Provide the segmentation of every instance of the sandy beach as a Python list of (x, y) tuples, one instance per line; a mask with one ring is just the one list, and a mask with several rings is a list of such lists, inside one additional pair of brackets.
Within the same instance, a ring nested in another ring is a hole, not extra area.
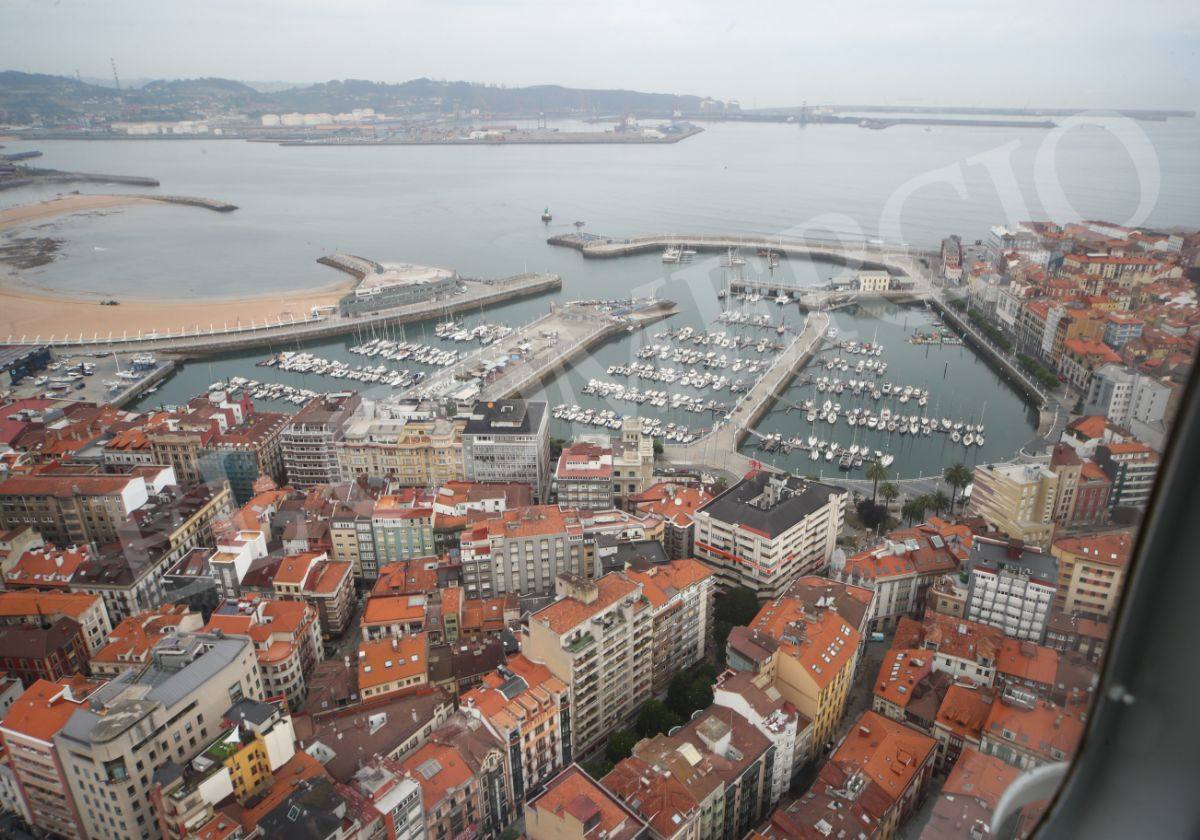
[[(307, 317), (313, 307), (333, 305), (356, 281), (346, 276), (325, 286), (306, 290), (283, 297), (276, 293), (235, 298), (142, 300), (122, 298), (120, 306), (101, 306), (98, 299), (53, 294), (27, 283), (18, 269), (0, 265), (0, 343), (8, 337), (19, 338), (78, 336), (114, 336), (187, 331), (270, 320)], [(83, 195), (75, 194), (0, 211), (0, 232), (45, 218), (154, 202), (151, 198), (116, 195)]]

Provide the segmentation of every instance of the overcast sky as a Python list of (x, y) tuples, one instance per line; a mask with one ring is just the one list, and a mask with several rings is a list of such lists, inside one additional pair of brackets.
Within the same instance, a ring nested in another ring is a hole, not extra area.
[(109, 77), (111, 56), (125, 78), (220, 76), (246, 80), (308, 82), (347, 77), (396, 82), (420, 76), (519, 85), (550, 83), (581, 87), (614, 87), (739, 99), (744, 107), (820, 103), (1196, 108), (1200, 103), (1200, 2), (1017, 0), (998, 2), (951, 0), (712, 2), (705, 0), (495, 0), (0, 0), (0, 69)]

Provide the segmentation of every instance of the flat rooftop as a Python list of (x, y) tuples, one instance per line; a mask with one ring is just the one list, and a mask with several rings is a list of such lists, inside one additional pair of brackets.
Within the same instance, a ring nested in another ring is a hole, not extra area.
[(382, 271), (366, 274), (354, 290), (356, 294), (370, 294), (382, 289), (395, 286), (406, 286), (427, 285), (453, 279), (456, 275), (454, 271), (443, 268), (407, 263), (381, 263)]

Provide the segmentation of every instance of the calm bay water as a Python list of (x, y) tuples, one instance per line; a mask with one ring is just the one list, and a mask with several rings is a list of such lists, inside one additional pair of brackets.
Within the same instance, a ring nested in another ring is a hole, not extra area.
[[(663, 265), (656, 254), (612, 261), (584, 261), (573, 251), (548, 247), (544, 239), (581, 219), (592, 233), (631, 235), (654, 232), (837, 233), (902, 239), (917, 247), (934, 247), (948, 232), (977, 240), (993, 224), (1048, 213), (1035, 183), (1037, 153), (1054, 162), (1061, 191), (1082, 217), (1126, 221), (1142, 199), (1138, 168), (1153, 164), (1161, 178), (1146, 224), (1200, 228), (1200, 133), (1194, 120), (1136, 124), (1146, 143), (1132, 157), (1112, 132), (1090, 125), (1063, 132), (1054, 155), (1046, 154), (1051, 133), (1039, 130), (895, 127), (878, 132), (846, 126), (718, 125), (680, 144), (665, 146), (593, 146), (289, 148), (235, 141), (36, 142), (7, 144), (11, 150), (42, 149), (44, 167), (156, 176), (162, 193), (214, 197), (240, 206), (232, 215), (172, 206), (141, 206), (44, 223), (38, 232), (67, 240), (60, 260), (29, 273), (30, 281), (66, 292), (98, 291), (125, 297), (222, 296), (323, 286), (338, 277), (315, 258), (340, 249), (385, 261), (409, 261), (453, 267), (465, 275), (489, 277), (529, 270), (557, 272), (565, 278), (562, 292), (491, 309), (486, 320), (522, 323), (545, 312), (549, 300), (653, 294), (679, 301), (681, 313), (665, 325), (606, 345), (545, 389), (549, 401), (604, 405), (579, 393), (589, 377), (608, 379), (606, 367), (630, 361), (635, 349), (665, 327), (713, 325), (725, 272), (715, 257), (681, 265)], [(1006, 458), (1032, 436), (1032, 417), (1016, 395), (966, 349), (913, 347), (904, 339), (930, 316), (918, 310), (875, 307), (835, 316), (843, 337), (880, 338), (890, 366), (886, 379), (932, 388), (929, 409), (966, 420), (986, 407), (987, 446), (971, 448), (968, 460)], [(265, 350), (187, 365), (144, 404), (176, 403), (233, 374), (335, 391), (355, 383), (253, 367)], [(948, 461), (943, 436), (895, 441), (896, 470), (903, 475), (927, 474)], [(806, 286), (842, 273), (837, 265), (785, 260), (776, 273)], [(808, 424), (801, 415), (779, 411), (764, 419), (761, 430), (808, 436)], [(0, 207), (47, 198), (60, 189), (26, 188), (0, 193)], [(346, 349), (362, 336), (305, 346), (317, 355), (356, 360)], [(1015, 189), (1007, 189), (977, 158), (1010, 159)], [(759, 310), (797, 325), (802, 316), (795, 308), (761, 302)], [(407, 326), (404, 337), (435, 343), (431, 324)], [(852, 432), (841, 423), (817, 435), (849, 444)], [(145, 192), (138, 188), (80, 184), (81, 192)], [(705, 416), (679, 412), (669, 418), (696, 428), (709, 422)], [(798, 453), (778, 461), (810, 472), (807, 458)], [(549, 227), (537, 221), (544, 205), (556, 215)], [(750, 258), (746, 274), (767, 272), (761, 261)], [(633, 404), (610, 404), (615, 411), (635, 413)], [(629, 380), (641, 387), (686, 390)], [(1130, 132), (1127, 123), (1113, 123), (1117, 134)]]

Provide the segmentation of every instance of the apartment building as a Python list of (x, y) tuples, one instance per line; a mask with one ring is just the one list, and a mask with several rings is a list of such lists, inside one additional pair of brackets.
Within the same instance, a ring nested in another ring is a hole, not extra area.
[(893, 648), (884, 655), (873, 688), (872, 709), (877, 713), (931, 735), (934, 731), (939, 708), (952, 679), (946, 674), (934, 668), (933, 657), (928, 650)]
[(746, 586), (766, 598), (777, 597), (799, 576), (821, 570), (828, 564), (844, 521), (847, 490), (792, 476), (776, 476), (761, 470), (751, 473), (699, 509), (695, 516), (694, 555), (715, 570), (719, 586)]
[(661, 482), (649, 487), (639, 493), (629, 497), (629, 502), (633, 510), (640, 514), (650, 514), (660, 516), (664, 522), (662, 543), (666, 555), (673, 560), (694, 556), (695, 515), (697, 511), (712, 500), (713, 496), (701, 486)]
[(446, 482), (463, 479), (462, 434), (466, 422), (441, 417), (431, 410), (424, 410), (409, 403), (397, 403), (363, 400), (347, 424), (344, 435), (335, 445), (341, 480), (353, 481), (363, 476), (388, 480), (400, 486), (438, 486)]
[(127, 671), (139, 671), (149, 662), (152, 649), (164, 636), (196, 632), (202, 629), (204, 623), (200, 613), (191, 611), (184, 605), (163, 605), (156, 609), (126, 618), (119, 622), (107, 636), (106, 644), (91, 656), (90, 666), (93, 677), (113, 678)]
[(345, 631), (352, 617), (354, 602), (354, 585), (349, 562), (330, 560), (325, 552), (305, 552), (284, 557), (275, 572), (272, 581), (272, 590), (277, 598), (292, 601), (307, 601), (316, 608), (323, 638), (339, 636)]
[(641, 420), (637, 417), (627, 417), (622, 422), (622, 432), (620, 437), (609, 440), (613, 463), (613, 488), (615, 505), (624, 509), (630, 509), (630, 499), (645, 490), (653, 483), (654, 453), (652, 438), (642, 433)]
[[(775, 764), (779, 759), (773, 742), (734, 709), (713, 704), (669, 735), (660, 735), (640, 741), (633, 749), (633, 758), (645, 762), (654, 774), (662, 776), (669, 774), (687, 790), (691, 805), (699, 814), (694, 827), (699, 836), (738, 840), (769, 815), (774, 799)], [(644, 806), (635, 799), (627, 801), (638, 812)]]
[(53, 743), (54, 738), (76, 711), (86, 707), (93, 692), (103, 685), (103, 681), (92, 682), (73, 675), (58, 681), (37, 680), (11, 706), (0, 723), (0, 739), (15, 781), (20, 802), (32, 825), (54, 836), (79, 840), (86, 838), (83, 816), (69, 785), (62, 762)]
[(354, 391), (321, 395), (312, 399), (295, 415), (283, 432), (281, 441), (284, 469), (289, 483), (296, 487), (305, 488), (320, 484), (331, 484), (339, 481), (341, 474), (336, 445), (342, 440), (347, 425), (361, 401), (361, 396)]
[(282, 698), (294, 713), (302, 708), (306, 697), (307, 679), (323, 656), (318, 616), (315, 608), (305, 601), (279, 601), (248, 595), (236, 600), (225, 600), (214, 610), (203, 632), (249, 638), (253, 643), (263, 686), (264, 696), (269, 699)]
[(372, 519), (376, 504), (374, 498), (348, 502), (335, 502), (328, 520), (332, 559), (339, 561), (350, 562), (355, 580), (373, 581), (378, 577), (380, 562), (375, 543)]
[(976, 537), (964, 568), (969, 576), (966, 618), (1001, 628), (1010, 637), (1040, 642), (1044, 640), (1047, 620), (1056, 595), (1059, 577), (1057, 562), (1053, 555), (1024, 544), (1019, 540), (988, 537)]
[(1003, 631), (990, 625), (927, 611), (922, 624), (909, 619), (902, 619), (896, 631), (893, 642), (894, 649), (923, 649), (933, 652), (933, 670), (950, 675), (954, 679), (965, 677), (974, 683), (990, 687), (994, 683), (997, 663), (1004, 637)]
[(652, 835), (646, 823), (615, 796), (585, 773), (579, 766), (572, 764), (552, 780), (541, 793), (524, 804), (525, 832), (529, 840), (590, 840), (601, 837), (607, 840), (648, 840)]
[(364, 701), (389, 696), (399, 696), (412, 693), (429, 684), (429, 642), (427, 634), (419, 633), (403, 637), (393, 636), (360, 643), (358, 649), (358, 689)]
[(27, 687), (40, 679), (55, 681), (73, 674), (86, 672), (88, 655), (81, 625), (66, 617), (53, 620), (42, 620), (36, 625), (17, 624), (0, 626), (0, 659), (7, 673), (19, 679)]
[(874, 632), (891, 630), (902, 616), (917, 616), (924, 612), (930, 589), (935, 581), (944, 575), (957, 571), (967, 552), (957, 534), (945, 538), (933, 528), (920, 526), (916, 528), (890, 532), (882, 545), (847, 558), (842, 566), (831, 571), (833, 578), (874, 590), (869, 621), (869, 631)]
[(746, 672), (728, 670), (720, 675), (713, 691), (714, 705), (732, 709), (754, 726), (775, 748), (771, 800), (778, 801), (789, 788), (795, 775), (800, 772), (813, 755), (811, 721), (800, 713), (768, 682)]
[(653, 672), (652, 687), (655, 694), (664, 694), (675, 673), (704, 659), (710, 644), (713, 624), (713, 599), (715, 588), (715, 575), (703, 563), (689, 558), (656, 565), (642, 564), (641, 568), (630, 567), (625, 572), (626, 577), (642, 586), (642, 595), (650, 602), (653, 618)]
[(47, 592), (29, 589), (0, 592), (0, 626), (11, 625), (37, 626), (47, 621), (55, 621), (61, 618), (69, 618), (80, 625), (86, 645), (85, 652), (90, 657), (106, 645), (113, 626), (103, 599), (99, 596), (82, 593)]
[(969, 512), (982, 517), (1000, 531), (1012, 537), (1036, 545), (1048, 545), (1054, 533), (1056, 512), (1058, 508), (1059, 477), (1047, 460), (1030, 463), (1004, 463), (977, 465), (974, 470), (974, 485), (968, 507)]
[(258, 412), (251, 410), (239, 423), (222, 427), (213, 437), (201, 458), (202, 474), (218, 479), (223, 478), (229, 482), (236, 503), (242, 505), (254, 497), (256, 483), (265, 478), (281, 484), (286, 480), (282, 451), (282, 436), (291, 419), (288, 415), (274, 412)]
[(377, 560), (384, 563), (427, 556), (435, 553), (433, 526), (433, 496), (422, 489), (409, 487), (406, 491), (380, 496), (371, 517), (373, 539)]
[(510, 786), (504, 777), (506, 765), (502, 755), (508, 746), (489, 732), (480, 720), (457, 712), (431, 735), (428, 741), (401, 761), (406, 775), (420, 786), (424, 811), (424, 822), (429, 840), (450, 840), (462, 837), (493, 837), (516, 819), (515, 802), (506, 794)]
[(274, 785), (275, 777), (296, 754), (295, 731), (286, 710), (275, 704), (243, 699), (230, 707), (222, 717), (223, 730), (189, 763), (171, 761), (156, 770), (151, 794), (164, 840), (183, 840), (194, 836), (192, 828), (209, 823), (222, 803), (245, 806), (253, 804)]
[(421, 787), (417, 782), (405, 775), (402, 765), (391, 759), (375, 756), (355, 773), (353, 779), (353, 787), (368, 799), (373, 808), (382, 815), (385, 835), (389, 840), (426, 840), (424, 816)]
[(552, 674), (547, 667), (532, 661), (522, 654), (517, 654), (492, 673), (485, 675), (481, 684), (462, 695), (458, 706), (465, 714), (478, 718), (499, 741), (506, 745), (506, 779), (512, 784), (508, 794), (514, 802), (521, 802), (540, 789), (572, 761), (571, 738), (570, 694), (566, 684)]
[(469, 598), (488, 597), (513, 592), (523, 594), (548, 594), (554, 591), (556, 577), (564, 572), (587, 577), (593, 575), (590, 550), (576, 512), (553, 505), (537, 505), (504, 511), (493, 517), (478, 521), (463, 531), (460, 540), (460, 557), (464, 590)]
[(133, 513), (149, 501), (151, 488), (143, 474), (64, 474), (48, 472), (35, 474), (11, 476), (0, 483), (0, 529), (6, 530), (28, 525), (35, 527), (46, 541), (63, 546), (118, 542), (121, 527)]
[(1071, 760), (1082, 738), (1084, 725), (1078, 718), (1064, 709), (1046, 701), (1037, 699), (1030, 691), (1010, 689), (1001, 694), (991, 706), (980, 737), (979, 749), (983, 754), (994, 756), (1017, 768), (1027, 771), (1046, 764)]
[(464, 478), (477, 482), (524, 482), (534, 488), (535, 499), (544, 502), (548, 500), (550, 489), (549, 415), (545, 401), (500, 400), (475, 403), (462, 434)]
[(1121, 443), (1111, 442), (1098, 445), (1094, 459), (1112, 483), (1109, 499), (1110, 508), (1142, 509), (1147, 505), (1159, 466), (1160, 455), (1143, 443), (1133, 440)]
[(1127, 530), (1112, 533), (1062, 538), (1054, 542), (1050, 550), (1058, 565), (1058, 583), (1054, 597), (1054, 608), (1069, 614), (1079, 613), (1094, 616), (1112, 617), (1124, 587), (1126, 567), (1132, 554), (1133, 534)]
[(249, 640), (195, 635), (167, 637), (154, 648), (151, 665), (139, 674), (125, 673), (91, 695), (87, 708), (78, 708), (52, 740), (82, 818), (84, 833), (90, 838), (159, 838), (161, 834), (150, 800), (155, 770), (168, 761), (188, 762), (203, 751), (221, 728), (222, 716), (231, 705), (245, 698), (262, 699), (262, 687), (252, 646)]
[(556, 580), (556, 602), (532, 614), (522, 632), (522, 652), (532, 661), (546, 666), (554, 676), (567, 685), (571, 692), (572, 754), (578, 757), (599, 744), (604, 737), (633, 715), (652, 694), (654, 626), (652, 604), (644, 597), (641, 584), (617, 572), (590, 581), (580, 575), (560, 574)]
[(610, 447), (588, 442), (577, 442), (563, 448), (556, 465), (553, 485), (557, 501), (560, 506), (592, 510), (610, 508), (613, 503), (614, 482), (613, 477), (613, 453)]

